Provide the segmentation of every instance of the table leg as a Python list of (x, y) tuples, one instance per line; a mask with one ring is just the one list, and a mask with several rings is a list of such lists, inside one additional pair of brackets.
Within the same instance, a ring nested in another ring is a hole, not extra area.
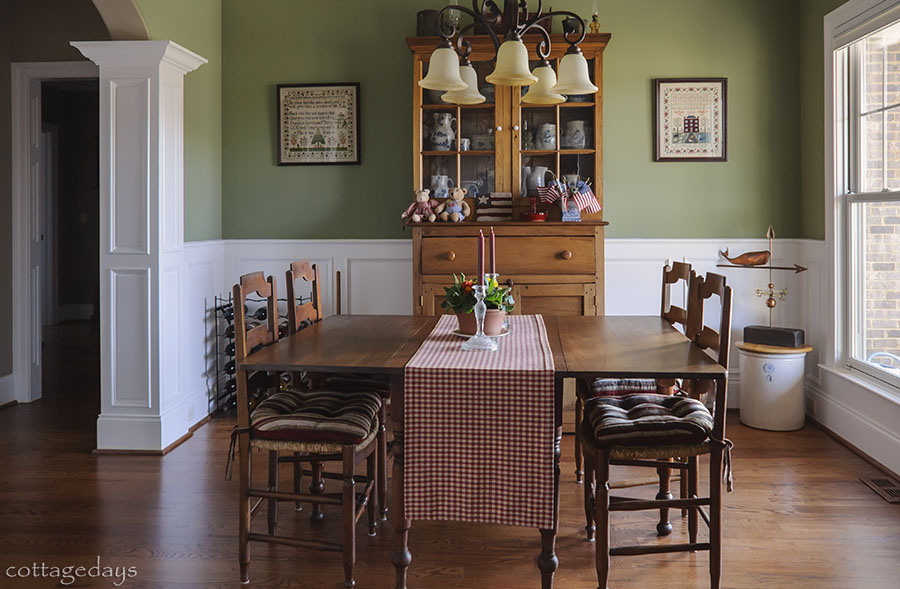
[(552, 529), (541, 529), (542, 543), (542, 550), (537, 560), (538, 567), (541, 571), (542, 589), (552, 589), (554, 584), (554, 576), (558, 566), (558, 560), (555, 550), (556, 537), (558, 532), (559, 522), (559, 499), (560, 467), (562, 428), (562, 412), (563, 378), (555, 378), (555, 429), (554, 452), (554, 481), (553, 504), (553, 522)]
[(410, 520), (405, 517), (404, 494), (404, 425), (403, 392), (404, 382), (403, 375), (396, 375), (391, 377), (391, 412), (393, 432), (393, 444), (392, 451), (394, 456), (392, 497), (393, 509), (393, 522), (396, 539), (395, 550), (392, 556), (392, 561), (396, 570), (396, 589), (405, 589), (407, 585), (407, 575), (412, 556), (408, 549), (408, 533), (411, 526)]

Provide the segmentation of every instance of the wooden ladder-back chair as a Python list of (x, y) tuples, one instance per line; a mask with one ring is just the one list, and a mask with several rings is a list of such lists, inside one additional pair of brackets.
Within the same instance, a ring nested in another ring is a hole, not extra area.
[[(374, 536), (376, 523), (376, 440), (380, 427), (381, 398), (375, 393), (340, 394), (291, 390), (276, 392), (263, 401), (251, 412), (248, 405), (247, 372), (239, 368), (236, 374), (238, 401), (238, 423), (233, 432), (227, 475), (229, 479), (234, 446), (238, 447), (240, 490), (239, 517), (239, 560), (242, 583), (249, 583), (250, 541), (342, 552), (346, 586), (353, 587), (356, 543), (356, 524), (364, 512), (368, 513), (369, 534)], [(243, 275), (233, 290), (235, 338), (235, 358), (238, 366), (260, 348), (278, 341), (276, 283), (271, 276), (266, 279), (261, 272)], [(343, 538), (341, 543), (276, 536), (278, 502), (302, 502), (341, 506), (343, 511)], [(278, 491), (278, 463), (283, 462), (308, 462), (320, 464), (327, 461), (342, 462), (342, 473), (334, 476), (344, 481), (341, 493), (302, 493), (296, 487), (293, 492)], [(268, 323), (247, 330), (244, 303), (250, 292), (267, 299)], [(268, 451), (269, 474), (266, 488), (252, 488), (250, 453), (253, 448)], [(252, 519), (263, 505), (267, 506), (267, 535), (251, 531)], [(363, 477), (355, 475), (356, 468), (362, 461), (367, 461), (367, 475)], [(362, 492), (358, 494), (356, 484), (363, 484)], [(279, 452), (294, 454), (280, 458)]]
[[(727, 396), (727, 370), (719, 381), (696, 381), (691, 397), (698, 389), (714, 393), (714, 408), (712, 412), (700, 401), (690, 397), (649, 394), (620, 397), (596, 397), (586, 401), (583, 421), (578, 430), (585, 452), (585, 511), (592, 514), (597, 526), (596, 559), (599, 587), (606, 589), (610, 570), (610, 557), (688, 551), (709, 550), (710, 587), (719, 588), (721, 576), (721, 482), (731, 491), (731, 442), (724, 437)], [(610, 547), (610, 511), (655, 510), (681, 508), (688, 510), (688, 543)], [(610, 464), (654, 466), (661, 457), (674, 460), (667, 468), (676, 468), (687, 474), (688, 494), (687, 498), (646, 500), (610, 496)], [(711, 351), (720, 365), (727, 369), (730, 341), (732, 291), (722, 275), (708, 273), (705, 278), (693, 275), (690, 283), (691, 299), (701, 302), (718, 295), (720, 307), (719, 331), (703, 325), (703, 311), (690, 313), (689, 327), (694, 344), (701, 349)], [(698, 456), (710, 453), (710, 491), (707, 497), (698, 497)], [(709, 542), (698, 542), (698, 515), (709, 526)], [(657, 425), (662, 414), (673, 426), (660, 430)], [(650, 406), (655, 426), (643, 419)], [(621, 416), (623, 412), (627, 415), (624, 426), (621, 419), (610, 419), (613, 415)], [(708, 515), (702, 508), (709, 507)]]
[[(582, 419), (583, 404), (585, 400), (594, 396), (607, 395), (618, 395), (651, 392), (655, 390), (662, 394), (673, 394), (676, 382), (673, 380), (601, 378), (588, 381), (579, 380), (576, 384), (575, 423), (579, 424)], [(688, 315), (695, 313), (695, 307), (689, 304), (687, 310), (671, 304), (671, 289), (681, 281), (688, 287), (691, 277), (695, 274), (688, 263), (674, 261), (670, 264), (664, 264), (662, 271), (661, 317), (673, 325), (680, 325), (684, 333), (690, 338), (688, 326)], [(577, 435), (575, 442), (576, 482), (582, 483), (582, 451)], [(656, 478), (630, 482), (629, 487), (656, 482)]]
[[(307, 383), (311, 390), (326, 390), (332, 392), (374, 392), (383, 397), (379, 415), (380, 426), (377, 437), (378, 504), (382, 521), (387, 520), (387, 477), (386, 402), (390, 392), (390, 386), (388, 382), (351, 375), (339, 375), (307, 374)], [(293, 334), (324, 319), (318, 267), (306, 259), (292, 262), (286, 273), (286, 289), (288, 305), (288, 317), (289, 333)], [(311, 462), (311, 472), (310, 493), (319, 494), (324, 490), (324, 474), (321, 462)], [(297, 281), (301, 279), (309, 283), (311, 288), (309, 300), (304, 302), (298, 294)], [(302, 485), (302, 470), (296, 462), (294, 468), (294, 479), (295, 491), (299, 492)], [(319, 504), (313, 503), (310, 519), (321, 520), (323, 515)], [(338, 274), (337, 300), (340, 300), (339, 272)]]

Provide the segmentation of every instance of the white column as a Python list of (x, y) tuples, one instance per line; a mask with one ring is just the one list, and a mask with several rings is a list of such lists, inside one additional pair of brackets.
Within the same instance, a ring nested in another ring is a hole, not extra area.
[(170, 41), (72, 42), (82, 53), (100, 67), (100, 161), (101, 385), (101, 414), (98, 419), (97, 449), (161, 450), (185, 434), (191, 408), (185, 404), (181, 362), (183, 347), (179, 331), (183, 282), (183, 76), (208, 61)]

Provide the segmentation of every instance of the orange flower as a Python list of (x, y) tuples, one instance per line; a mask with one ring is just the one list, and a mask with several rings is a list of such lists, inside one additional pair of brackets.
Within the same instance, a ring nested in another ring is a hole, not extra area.
[(466, 280), (468, 281), (463, 282), (463, 290), (466, 294), (471, 293), (473, 289), (474, 281), (470, 280)]

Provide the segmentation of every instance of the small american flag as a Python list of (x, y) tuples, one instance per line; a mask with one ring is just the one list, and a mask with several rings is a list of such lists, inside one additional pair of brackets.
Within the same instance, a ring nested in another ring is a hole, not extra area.
[(589, 213), (596, 213), (600, 212), (602, 207), (597, 200), (593, 192), (586, 182), (582, 181), (581, 180), (571, 196), (577, 205), (580, 211), (585, 211)]
[(537, 188), (538, 194), (542, 203), (551, 204), (559, 200), (564, 197), (567, 191), (566, 187), (559, 180), (553, 180), (549, 185)]

